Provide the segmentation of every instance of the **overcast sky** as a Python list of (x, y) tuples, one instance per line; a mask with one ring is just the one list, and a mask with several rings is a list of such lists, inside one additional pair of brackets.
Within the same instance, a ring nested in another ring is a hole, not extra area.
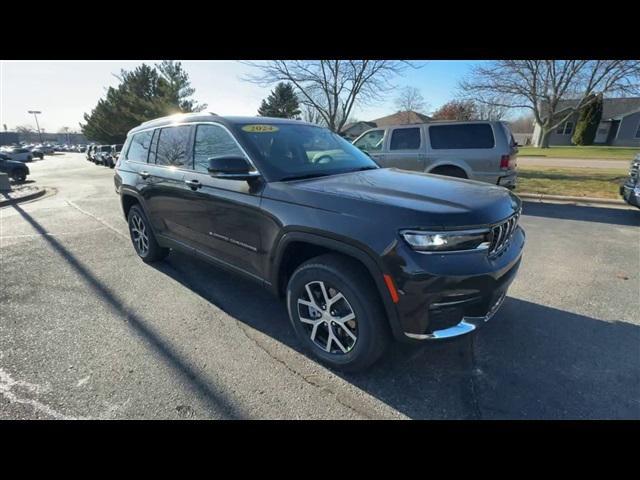
[[(43, 112), (38, 117), (39, 125), (48, 132), (55, 132), (65, 126), (79, 132), (79, 122), (83, 121), (83, 114), (91, 110), (109, 86), (116, 86), (119, 82), (113, 75), (123, 69), (132, 69), (144, 61), (22, 61), (2, 61), (0, 65), (0, 124), (5, 124), (10, 131), (21, 125), (29, 125), (35, 128), (34, 116), (28, 114), (27, 110), (39, 110)], [(182, 61), (196, 91), (194, 97), (199, 102), (208, 104), (208, 110), (221, 115), (255, 115), (262, 99), (268, 95), (270, 90), (241, 80), (242, 75), (253, 72), (253, 68), (235, 61)], [(403, 76), (398, 77), (395, 83), (401, 87), (407, 85), (418, 87), (431, 108), (426, 113), (433, 110), (455, 96), (457, 83), (476, 61), (428, 61), (417, 63), (422, 67), (416, 70), (411, 69)], [(394, 112), (394, 95), (392, 91), (387, 97), (373, 104), (361, 105), (354, 109), (352, 115), (361, 120), (371, 120)], [(144, 63), (153, 64), (159, 61), (148, 60)]]

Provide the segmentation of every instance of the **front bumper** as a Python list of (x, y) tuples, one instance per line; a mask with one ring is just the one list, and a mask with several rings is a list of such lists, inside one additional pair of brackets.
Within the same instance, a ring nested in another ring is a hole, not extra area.
[(525, 238), (523, 229), (518, 226), (508, 247), (496, 258), (491, 258), (482, 252), (470, 252), (434, 255), (426, 255), (414, 251), (401, 241), (385, 260), (389, 266), (399, 294), (399, 300), (396, 305), (397, 324), (393, 330), (396, 338), (402, 341), (418, 341), (448, 339), (471, 333), (492, 318), (501, 306), (520, 265)]
[(620, 194), (623, 198), (624, 201), (633, 206), (640, 207), (640, 199), (635, 193), (634, 188), (635, 190), (635, 185), (623, 184), (625, 185), (620, 186)]

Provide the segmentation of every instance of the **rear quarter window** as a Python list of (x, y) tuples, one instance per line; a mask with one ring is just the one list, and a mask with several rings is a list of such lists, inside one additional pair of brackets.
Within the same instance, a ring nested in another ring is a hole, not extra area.
[(495, 145), (493, 130), (489, 124), (463, 124), (461, 125), (435, 125), (429, 127), (429, 135), (432, 149), (492, 149)]
[(127, 161), (132, 161), (146, 163), (147, 161), (152, 135), (152, 131), (138, 133), (133, 135), (126, 156)]

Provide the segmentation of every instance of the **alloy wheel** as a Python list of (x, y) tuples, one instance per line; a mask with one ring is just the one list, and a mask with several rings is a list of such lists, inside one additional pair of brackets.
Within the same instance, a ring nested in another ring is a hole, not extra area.
[(133, 214), (131, 218), (131, 223), (130, 227), (132, 238), (133, 243), (136, 248), (137, 252), (142, 256), (146, 255), (148, 251), (149, 247), (149, 239), (148, 235), (146, 231), (146, 226), (144, 221), (138, 214)]
[(334, 354), (346, 354), (352, 350), (358, 338), (358, 326), (355, 312), (344, 295), (334, 287), (322, 281), (313, 281), (306, 284), (302, 296), (297, 299), (298, 316), (313, 343), (324, 351)]

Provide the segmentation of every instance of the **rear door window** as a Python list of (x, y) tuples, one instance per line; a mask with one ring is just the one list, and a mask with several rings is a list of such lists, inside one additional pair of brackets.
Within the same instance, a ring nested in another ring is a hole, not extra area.
[(402, 128), (393, 130), (390, 142), (390, 150), (415, 150), (419, 149), (421, 144), (420, 133), (420, 128)]
[(189, 141), (191, 130), (191, 125), (182, 125), (174, 127), (162, 128), (159, 133), (158, 143), (156, 157), (156, 164), (162, 166), (170, 166), (192, 168), (192, 159), (190, 156)]
[(489, 124), (463, 124), (461, 125), (434, 125), (429, 127), (429, 133), (432, 149), (489, 149), (495, 147), (495, 141), (492, 128)]

